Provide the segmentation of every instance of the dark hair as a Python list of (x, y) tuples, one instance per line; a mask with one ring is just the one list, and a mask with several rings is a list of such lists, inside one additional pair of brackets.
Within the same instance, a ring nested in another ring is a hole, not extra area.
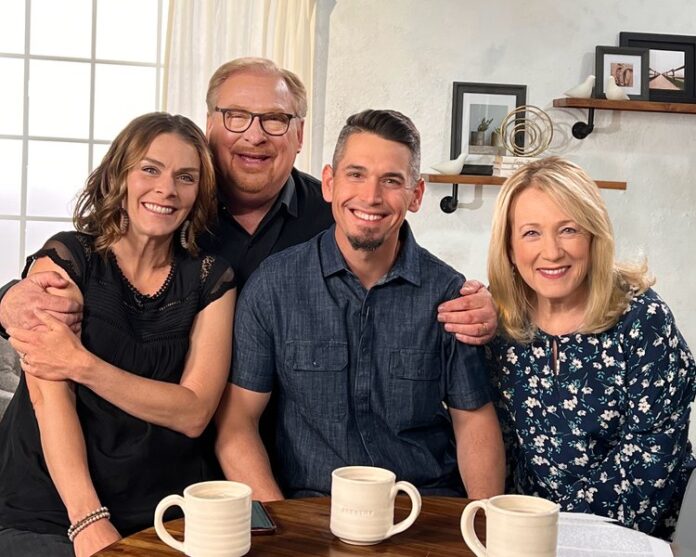
[(347, 120), (339, 135), (334, 152), (332, 163), (335, 170), (344, 153), (347, 140), (353, 134), (366, 132), (374, 134), (384, 139), (400, 143), (406, 146), (410, 153), (410, 165), (411, 177), (416, 183), (420, 175), (420, 135), (412, 121), (402, 113), (392, 110), (373, 110), (369, 109), (350, 116)]
[(207, 228), (216, 215), (215, 177), (211, 154), (204, 135), (192, 121), (182, 115), (173, 115), (163, 112), (154, 112), (135, 118), (117, 135), (99, 166), (91, 173), (83, 190), (79, 195), (73, 216), (74, 227), (79, 231), (96, 237), (95, 247), (103, 255), (122, 235), (120, 229), (121, 205), (127, 191), (126, 185), (127, 175), (144, 156), (153, 140), (160, 135), (168, 133), (175, 134), (196, 149), (200, 160), (200, 174), (198, 194), (189, 215), (190, 226), (188, 231), (189, 243), (188, 251), (193, 255), (197, 254), (196, 236)]

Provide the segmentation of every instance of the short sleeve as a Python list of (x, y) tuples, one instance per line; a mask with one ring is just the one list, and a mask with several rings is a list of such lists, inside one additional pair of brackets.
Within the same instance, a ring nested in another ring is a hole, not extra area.
[(64, 270), (82, 291), (88, 266), (88, 262), (92, 254), (92, 247), (93, 243), (90, 237), (76, 232), (60, 232), (49, 239), (40, 250), (27, 257), (26, 264), (21, 276), (25, 279), (33, 263), (43, 257), (49, 257), (51, 261)]
[(273, 327), (269, 321), (275, 313), (266, 288), (266, 275), (261, 267), (252, 275), (242, 291), (236, 311), (232, 372), (231, 383), (249, 390), (266, 393), (272, 391), (275, 374), (275, 357)]
[[(483, 347), (474, 346), (459, 342), (453, 334), (442, 331), (442, 353), (447, 382), (446, 402), (448, 406), (461, 410), (476, 410), (491, 401), (490, 384), (489, 376), (485, 363), (485, 356)], [(465, 279), (461, 276), (454, 280), (448, 289), (447, 299), (454, 299), (460, 296), (459, 290)]]
[(226, 260), (218, 256), (213, 256), (207, 255), (202, 258), (201, 265), (201, 285), (202, 289), (201, 296), (200, 309), (202, 309), (214, 301), (221, 297), (228, 291), (236, 287), (236, 276), (234, 271)]

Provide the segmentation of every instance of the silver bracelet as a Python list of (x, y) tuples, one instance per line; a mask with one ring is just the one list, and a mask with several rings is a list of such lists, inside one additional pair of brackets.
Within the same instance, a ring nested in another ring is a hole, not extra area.
[(105, 518), (107, 519), (111, 516), (107, 506), (103, 506), (91, 512), (81, 519), (70, 525), (67, 534), (68, 539), (73, 542), (78, 533), (93, 523)]

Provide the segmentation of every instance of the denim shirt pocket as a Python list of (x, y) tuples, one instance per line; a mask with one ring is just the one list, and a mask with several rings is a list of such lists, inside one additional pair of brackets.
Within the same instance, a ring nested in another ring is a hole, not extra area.
[(330, 341), (287, 341), (285, 348), (285, 366), (287, 381), (288, 394), (303, 414), (331, 419), (340, 419), (346, 416), (348, 405), (348, 346), (346, 342)]
[(400, 349), (390, 351), (389, 366), (391, 385), (387, 415), (388, 422), (400, 430), (433, 424), (435, 415), (444, 411), (442, 404), (444, 393), (441, 380), (442, 374), (440, 353), (416, 349)]

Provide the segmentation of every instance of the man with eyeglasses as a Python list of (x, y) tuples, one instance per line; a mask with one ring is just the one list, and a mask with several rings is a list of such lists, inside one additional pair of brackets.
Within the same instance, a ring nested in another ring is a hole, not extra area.
[[(301, 80), (292, 72), (277, 67), (272, 61), (261, 58), (239, 58), (223, 64), (211, 77), (206, 97), (208, 112), (206, 132), (214, 156), (219, 190), (219, 220), (212, 234), (200, 242), (202, 249), (224, 256), (236, 271), (240, 291), (249, 276), (267, 256), (310, 239), (333, 223), (330, 206), (322, 200), (320, 181), (294, 168), (295, 158), (302, 148), (304, 120), (307, 110), (307, 95)], [(29, 328), (41, 325), (34, 313), (35, 308), (46, 309), (79, 332), (81, 307), (65, 298), (46, 293), (48, 287), (66, 287), (65, 282), (58, 275), (38, 273), (16, 284), (10, 283), (0, 290), (0, 333), (5, 337), (3, 328), (11, 326)], [(437, 318), (463, 343), (482, 344), (494, 336), (497, 320), (490, 294), (476, 281), (470, 281), (462, 289), (462, 296), (442, 305)]]

